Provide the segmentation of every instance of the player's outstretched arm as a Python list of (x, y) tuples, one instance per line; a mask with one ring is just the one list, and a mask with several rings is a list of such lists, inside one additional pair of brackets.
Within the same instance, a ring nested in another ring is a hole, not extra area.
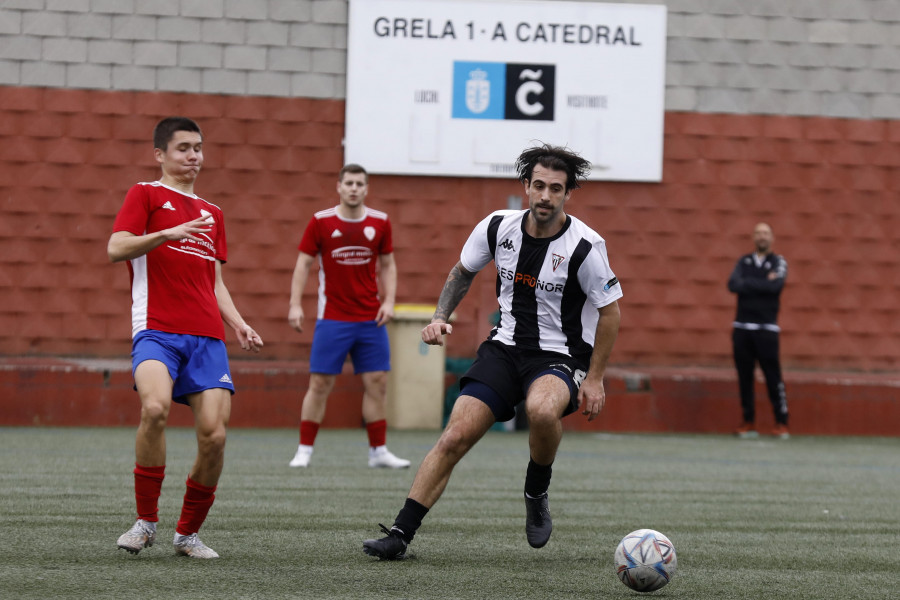
[(448, 323), (450, 316), (459, 304), (470, 288), (476, 274), (468, 271), (458, 262), (451, 270), (441, 292), (431, 323), (422, 330), (422, 340), (428, 345), (443, 345), (443, 335), (452, 333), (452, 326)]
[(198, 234), (210, 232), (213, 224), (209, 221), (210, 217), (204, 216), (182, 224), (173, 228), (163, 230), (143, 235), (136, 235), (127, 231), (117, 231), (112, 234), (108, 243), (108, 255), (111, 262), (117, 262), (134, 259), (144, 255), (166, 242), (187, 238), (196, 241), (202, 241)]

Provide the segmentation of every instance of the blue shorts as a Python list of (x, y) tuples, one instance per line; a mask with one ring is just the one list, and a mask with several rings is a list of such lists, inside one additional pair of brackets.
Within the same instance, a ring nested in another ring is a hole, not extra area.
[(377, 321), (350, 322), (321, 319), (316, 322), (311, 349), (310, 373), (335, 375), (341, 373), (346, 357), (350, 355), (356, 374), (370, 372), (390, 370), (390, 347), (386, 327), (377, 325)]
[(132, 371), (133, 375), (139, 364), (147, 360), (157, 360), (165, 364), (174, 383), (172, 397), (174, 401), (183, 404), (188, 404), (186, 396), (214, 388), (224, 388), (235, 394), (229, 367), (226, 346), (222, 340), (210, 337), (168, 333), (154, 330), (145, 330), (138, 333), (133, 340), (132, 361)]
[(566, 382), (570, 392), (569, 404), (564, 411), (563, 417), (576, 411), (578, 391), (587, 371), (587, 364), (576, 358), (552, 352), (525, 351), (494, 341), (485, 341), (479, 347), (476, 360), (461, 378), (461, 395), (469, 395), (482, 401), (492, 410), (496, 421), (506, 421), (515, 417), (515, 407), (525, 399), (529, 388), (534, 381), (544, 375), (553, 375)]

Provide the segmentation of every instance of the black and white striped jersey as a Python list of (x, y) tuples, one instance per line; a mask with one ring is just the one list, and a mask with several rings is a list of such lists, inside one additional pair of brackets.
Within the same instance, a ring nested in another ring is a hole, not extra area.
[(621, 286), (610, 268), (604, 239), (580, 220), (569, 215), (561, 231), (551, 238), (534, 238), (523, 231), (527, 210), (498, 210), (479, 222), (464, 245), (460, 258), (462, 266), (470, 272), (478, 272), (493, 260), (497, 269), (496, 292), (500, 308), (500, 321), (488, 338), (519, 348), (549, 351), (584, 358), (592, 352), (598, 318), (598, 309), (610, 304), (622, 296)]

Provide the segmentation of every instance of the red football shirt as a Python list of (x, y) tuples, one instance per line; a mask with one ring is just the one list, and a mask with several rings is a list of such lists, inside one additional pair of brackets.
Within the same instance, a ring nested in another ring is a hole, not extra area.
[(129, 191), (115, 220), (113, 230), (142, 235), (170, 228), (205, 215), (212, 219), (212, 231), (200, 235), (202, 242), (185, 239), (168, 241), (146, 254), (128, 262), (132, 291), (132, 334), (148, 329), (172, 333), (206, 336), (224, 340), (224, 327), (215, 293), (215, 260), (226, 262), (227, 250), (223, 213), (220, 208), (196, 196), (183, 193), (157, 182), (135, 184)]
[(364, 217), (358, 220), (347, 220), (338, 215), (337, 206), (315, 213), (307, 226), (298, 249), (305, 254), (319, 257), (318, 319), (349, 321), (367, 321), (375, 319), (380, 305), (376, 275), (376, 258), (380, 255), (393, 253), (391, 226), (386, 213), (368, 208)]

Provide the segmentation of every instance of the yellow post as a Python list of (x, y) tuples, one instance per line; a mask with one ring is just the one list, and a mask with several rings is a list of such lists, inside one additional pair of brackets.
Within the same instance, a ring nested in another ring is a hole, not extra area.
[(387, 389), (387, 420), (389, 427), (397, 429), (441, 429), (443, 420), (445, 357), (445, 347), (426, 345), (421, 338), (421, 331), (431, 320), (436, 306), (417, 304), (397, 304), (394, 308), (394, 318), (388, 327), (392, 358)]

